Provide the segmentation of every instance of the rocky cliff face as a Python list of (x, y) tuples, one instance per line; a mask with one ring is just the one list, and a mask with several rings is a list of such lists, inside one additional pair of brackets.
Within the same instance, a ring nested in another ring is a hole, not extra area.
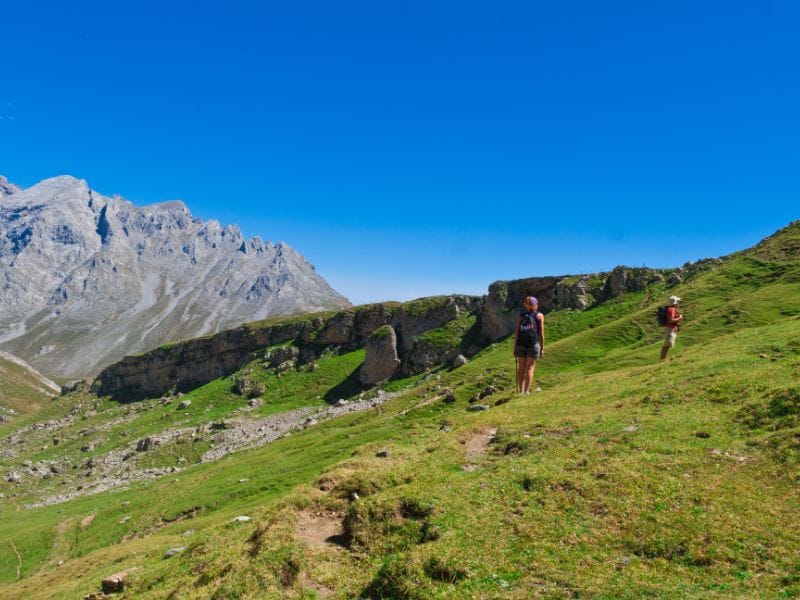
[(138, 356), (129, 356), (102, 371), (92, 385), (100, 395), (111, 395), (122, 401), (157, 396), (171, 390), (188, 390), (236, 371), (249, 361), (259, 356), (275, 366), (286, 361), (288, 354), (285, 349), (270, 349), (289, 342), (294, 347), (290, 358), (294, 366), (306, 364), (327, 353), (340, 353), (365, 347), (373, 333), (386, 327), (387, 338), (373, 344), (368, 358), (364, 384), (374, 383), (376, 377), (384, 378), (399, 368), (408, 373), (421, 371), (430, 366), (414, 362), (415, 351), (424, 341), (416, 341), (412, 336), (441, 327), (464, 315), (475, 314), (480, 310), (481, 298), (472, 296), (443, 296), (423, 299), (402, 304), (390, 302), (363, 306), (331, 313), (293, 317), (248, 324), (211, 336), (168, 345)]
[(90, 190), (85, 181), (66, 176), (46, 180), (24, 191), (0, 178), (0, 346), (49, 374), (68, 377), (89, 375), (133, 352), (146, 350), (175, 339), (184, 339), (216, 332), (266, 317), (347, 307), (348, 301), (333, 290), (301, 255), (285, 244), (244, 238), (236, 225), (224, 227), (214, 220), (206, 222), (192, 216), (180, 201), (138, 207), (118, 197), (107, 197)]
[[(459, 295), (424, 298), (402, 304), (388, 302), (328, 313), (253, 323), (212, 336), (163, 347), (139, 356), (130, 356), (103, 370), (93, 384), (96, 391), (124, 401), (160, 395), (170, 390), (187, 390), (236, 371), (249, 361), (259, 357), (276, 369), (291, 368), (311, 362), (326, 353), (339, 353), (365, 347), (366, 357), (359, 373), (361, 384), (372, 385), (394, 375), (416, 373), (451, 363), (458, 357), (473, 355), (486, 345), (511, 334), (524, 297), (536, 294), (543, 312), (564, 308), (582, 310), (621, 294), (665, 282), (665, 273), (651, 269), (619, 267), (612, 272), (585, 276), (546, 277), (494, 282), (485, 297)], [(686, 266), (678, 270), (684, 274), (696, 272), (698, 268)]]

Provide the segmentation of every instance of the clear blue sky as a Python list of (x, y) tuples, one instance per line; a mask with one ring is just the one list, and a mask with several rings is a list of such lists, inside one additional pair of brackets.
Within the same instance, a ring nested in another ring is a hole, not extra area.
[(617, 264), (664, 266), (741, 249), (800, 216), (800, 8), (798, 1), (526, 2), (237, 2), (96, 2), (4, 2), (0, 67), (0, 173), (24, 187), (59, 173), (82, 177), (103, 194), (118, 193), (138, 204), (181, 198), (197, 216), (238, 223), (246, 234), (287, 242), (306, 255), (324, 277), (356, 303), (450, 292), (482, 293), (494, 279), (606, 270)]

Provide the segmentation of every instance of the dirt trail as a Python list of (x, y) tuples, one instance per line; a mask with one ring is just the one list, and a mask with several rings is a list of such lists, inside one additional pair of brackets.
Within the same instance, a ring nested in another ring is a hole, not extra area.
[(485, 453), (489, 443), (492, 441), (496, 434), (498, 428), (488, 427), (483, 427), (475, 432), (463, 442), (465, 447), (465, 458), (466, 462), (464, 469), (470, 471), (477, 469), (477, 464), (475, 464)]
[(301, 513), (295, 526), (295, 538), (315, 548), (332, 547), (346, 547), (343, 532), (342, 522), (344, 515), (340, 513), (326, 511), (322, 512), (315, 511)]

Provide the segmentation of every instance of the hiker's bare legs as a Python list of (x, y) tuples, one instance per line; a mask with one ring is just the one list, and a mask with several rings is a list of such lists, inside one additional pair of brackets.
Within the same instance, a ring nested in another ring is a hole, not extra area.
[(522, 392), (524, 383), (525, 375), (525, 371), (524, 369), (526, 361), (526, 358), (522, 357), (518, 357), (516, 360), (516, 389), (518, 394)]
[(532, 383), (535, 369), (536, 359), (530, 357), (526, 357), (519, 360), (523, 365), (523, 374), (521, 389), (521, 394), (528, 394)]

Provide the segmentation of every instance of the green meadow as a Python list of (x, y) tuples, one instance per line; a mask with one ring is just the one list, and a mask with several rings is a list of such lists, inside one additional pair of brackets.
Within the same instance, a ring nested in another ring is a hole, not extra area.
[[(126, 570), (127, 589), (114, 597), (144, 599), (244, 598), (800, 598), (800, 224), (795, 223), (753, 249), (724, 258), (675, 288), (655, 287), (602, 303), (586, 311), (557, 311), (546, 315), (547, 350), (536, 371), (537, 392), (522, 397), (514, 392), (511, 339), (487, 346), (461, 368), (445, 368), (390, 382), (383, 389), (397, 394), (378, 407), (320, 422), (255, 449), (239, 451), (210, 464), (197, 462), (209, 442), (182, 437), (159, 447), (146, 458), (154, 468), (181, 465), (180, 472), (42, 508), (26, 506), (80, 480), (83, 468), (19, 485), (0, 479), (0, 598), (77, 598), (99, 589), (102, 577)], [(14, 401), (31, 408), (0, 428), (3, 437), (29, 422), (73, 418), (58, 434), (36, 429), (9, 445), (15, 456), (0, 455), (0, 473), (20, 470), (23, 460), (85, 461), (87, 442), (101, 455), (170, 428), (196, 428), (233, 416), (264, 417), (303, 407), (321, 408), (337, 398), (353, 399), (363, 392), (353, 383), (364, 352), (322, 358), (315, 369), (302, 368), (278, 375), (255, 360), (236, 375), (216, 380), (183, 396), (192, 403), (185, 411), (153, 399), (123, 405), (82, 391), (54, 399), (38, 398), (21, 382)], [(655, 321), (655, 310), (671, 292), (682, 296), (686, 319), (667, 361), (657, 360), (664, 334)], [(464, 318), (423, 335), (430, 343), (455, 347), (474, 338), (475, 318)], [(254, 408), (232, 388), (242, 374), (263, 387), (263, 404)], [(470, 412), (474, 396), (491, 387), (496, 390), (479, 401), (490, 409)], [(166, 550), (183, 548), (167, 559)]]

